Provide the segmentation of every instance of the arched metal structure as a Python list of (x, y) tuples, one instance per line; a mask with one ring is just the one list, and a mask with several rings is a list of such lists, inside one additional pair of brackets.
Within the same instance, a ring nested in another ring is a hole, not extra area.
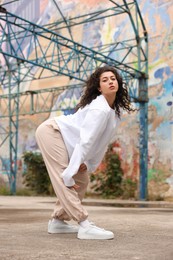
[[(37, 110), (34, 106), (34, 100), (44, 92), (48, 92), (46, 98), (60, 93), (65, 89), (74, 89), (72, 85), (44, 90), (39, 90), (22, 92), (20, 88), (22, 82), (46, 78), (45, 71), (51, 71), (51, 76), (64, 75), (75, 81), (80, 85), (96, 67), (106, 63), (114, 66), (119, 70), (128, 84), (130, 93), (132, 100), (139, 103), (140, 123), (140, 191), (139, 198), (143, 200), (147, 198), (147, 158), (148, 150), (147, 146), (148, 136), (147, 112), (148, 92), (147, 86), (148, 70), (148, 38), (146, 29), (136, 0), (121, 0), (117, 2), (109, 0), (112, 5), (107, 8), (96, 11), (76, 17), (70, 18), (63, 18), (54, 23), (43, 26), (38, 25), (9, 12), (2, 5), (0, 8), (0, 31), (1, 35), (0, 44), (0, 52), (3, 57), (4, 63), (0, 71), (2, 85), (8, 89), (8, 94), (0, 95), (0, 108), (4, 107), (0, 117), (9, 117), (9, 131), (4, 139), (9, 138), (10, 163), (10, 178), (11, 192), (15, 194), (16, 188), (17, 160), (18, 132), (18, 125), (19, 115), (37, 113), (47, 111), (51, 111), (51, 107), (47, 108), (43, 106)], [(128, 17), (132, 32), (134, 37), (120, 42), (116, 42), (92, 48), (84, 45), (73, 40), (71, 33), (71, 28), (78, 25), (92, 22), (96, 20), (104, 19), (111, 16), (121, 15), (123, 14)], [(66, 37), (56, 32), (67, 27), (70, 37)], [(31, 106), (29, 111), (24, 111), (25, 102), (29, 97)], [(29, 55), (31, 46), (35, 46), (32, 50), (32, 55)], [(27, 52), (23, 50), (23, 46), (28, 46)], [(36, 74), (37, 68), (41, 68), (41, 72)], [(46, 46), (42, 44), (42, 40), (46, 41)], [(119, 54), (117, 60), (115, 57), (117, 53)]]

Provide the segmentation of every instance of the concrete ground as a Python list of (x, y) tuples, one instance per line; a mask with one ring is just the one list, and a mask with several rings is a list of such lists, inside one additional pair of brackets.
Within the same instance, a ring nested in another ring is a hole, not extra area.
[(93, 200), (86, 199), (84, 203), (89, 213), (90, 219), (99, 226), (111, 230), (115, 233), (115, 239), (110, 241), (92, 240), (78, 240), (75, 234), (60, 234), (51, 235), (47, 233), (47, 223), (54, 205), (55, 198), (43, 197), (27, 197), (5, 196), (0, 196), (0, 260), (34, 260), (38, 259), (53, 260), (109, 260), (173, 260), (173, 203), (155, 202), (141, 204), (140, 202), (111, 201)]

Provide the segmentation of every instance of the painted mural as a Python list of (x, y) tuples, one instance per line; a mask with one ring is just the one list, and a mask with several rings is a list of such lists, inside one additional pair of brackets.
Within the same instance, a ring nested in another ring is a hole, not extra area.
[[(149, 112), (148, 116), (149, 122), (148, 126), (149, 132), (149, 156), (148, 160), (149, 174), (149, 191), (154, 198), (173, 198), (173, 15), (173, 4), (172, 0), (137, 0), (149, 35), (149, 102), (148, 106)], [(128, 26), (129, 20), (123, 15), (121, 16), (113, 16), (106, 19), (99, 20), (72, 28), (71, 35), (68, 30), (63, 32), (69, 38), (72, 34), (74, 40), (88, 47), (95, 47), (124, 40), (129, 37), (131, 32)], [(122, 119), (121, 124), (116, 133), (117, 139), (115, 143), (115, 149), (122, 160), (122, 166), (125, 176), (137, 181), (139, 177), (139, 132), (138, 113), (136, 112), (130, 115), (125, 114)], [(55, 7), (54, 1), (45, 0), (31, 1), (23, 0), (17, 3), (6, 5), (9, 11), (21, 16), (40, 25), (47, 24), (62, 18), (61, 14)], [(45, 119), (59, 114), (59, 112), (53, 113), (30, 116), (20, 119), (19, 140), (19, 159), (24, 151), (37, 149), (34, 134), (36, 127)], [(105, 8), (105, 0), (63, 0), (65, 1), (55, 0), (56, 3), (65, 17), (73, 17), (85, 13), (93, 12), (96, 10)], [(69, 79), (64, 79), (60, 80), (57, 78), (38, 83), (29, 82), (21, 85), (21, 90), (40, 89), (44, 87), (50, 87), (56, 84), (63, 85), (70, 83)], [(8, 143), (5, 142), (1, 151), (1, 161), (8, 157)], [(0, 123), (1, 133), (1, 137), (4, 131), (8, 127), (7, 119)], [(28, 55), (32, 55), (32, 47), (26, 43), (23, 47)], [(3, 94), (6, 92), (5, 87), (1, 86)], [(33, 68), (33, 72), (37, 73), (38, 69)], [(1, 173), (4, 166), (1, 162)], [(1, 55), (1, 63), (3, 63), (3, 58)], [(56, 105), (60, 104), (58, 99)], [(76, 98), (73, 97), (77, 103)], [(4, 0), (3, 2), (9, 2)]]

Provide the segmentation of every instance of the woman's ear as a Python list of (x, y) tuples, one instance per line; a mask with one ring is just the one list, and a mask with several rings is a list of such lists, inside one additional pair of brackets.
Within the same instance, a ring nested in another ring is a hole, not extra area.
[(101, 92), (102, 92), (100, 87), (99, 89), (98, 87), (98, 91)]

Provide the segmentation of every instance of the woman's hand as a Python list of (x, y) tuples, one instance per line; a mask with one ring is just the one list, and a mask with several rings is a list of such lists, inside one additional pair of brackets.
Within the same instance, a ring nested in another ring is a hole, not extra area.
[[(82, 173), (86, 171), (87, 170), (87, 166), (83, 163), (82, 163), (79, 168), (78, 171), (78, 172)], [(81, 187), (79, 185), (75, 184), (74, 185), (69, 187), (70, 186), (66, 186), (70, 189), (74, 189), (77, 190)]]
[(75, 184), (72, 186), (67, 188), (72, 189), (78, 190), (80, 187), (79, 185)]
[[(87, 166), (83, 163), (82, 163), (79, 168), (78, 172), (82, 173), (86, 171), (87, 170)], [(79, 185), (75, 184), (72, 186), (67, 188), (78, 190), (80, 187)]]
[(85, 172), (87, 169), (87, 167), (83, 162), (80, 166), (78, 171), (81, 172)]

